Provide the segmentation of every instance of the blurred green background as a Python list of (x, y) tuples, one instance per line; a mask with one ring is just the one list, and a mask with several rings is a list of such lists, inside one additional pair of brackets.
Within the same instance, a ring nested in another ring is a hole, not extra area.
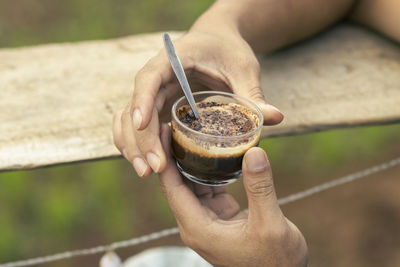
[[(130, 238), (176, 225), (158, 186), (157, 177), (153, 176), (148, 179), (138, 179), (129, 163), (122, 159), (112, 159), (22, 171), (0, 172), (0, 263), (59, 252), (65, 250), (89, 247)], [(309, 244), (311, 266), (398, 266), (400, 262), (399, 256), (395, 256), (400, 246), (398, 226), (400, 222), (399, 210), (400, 202), (397, 191), (400, 170), (397, 168), (311, 198), (283, 207), (285, 213), (303, 232)], [(96, 0), (1, 0), (0, 5), (0, 47), (15, 47), (48, 43), (110, 38), (147, 32), (188, 29), (193, 22), (213, 1), (157, 0)], [(399, 139), (400, 135), (400, 124), (396, 125), (365, 127), (262, 140), (261, 145), (268, 153), (274, 172), (276, 188), (280, 197), (346, 174), (371, 166), (400, 155)], [(183, 245), (176, 236), (118, 252), (124, 258), (152, 246), (165, 245)], [(52, 263), (44, 266), (96, 266), (100, 255)], [(239, 181), (229, 188), (242, 205), (246, 208), (246, 198)]]

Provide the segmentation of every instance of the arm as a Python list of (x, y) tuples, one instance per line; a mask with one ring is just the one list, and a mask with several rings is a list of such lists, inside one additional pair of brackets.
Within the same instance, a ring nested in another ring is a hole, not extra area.
[(369, 27), (382, 33), (393, 39), (398, 42), (400, 42), (400, 1), (396, 0), (364, 0), (358, 2), (353, 11), (350, 15), (350, 19), (356, 22)]
[[(324, 5), (319, 4), (320, 0), (307, 0), (306, 6), (303, 1), (275, 0), (219, 0), (198, 19), (188, 33), (174, 43), (193, 90), (227, 90), (250, 99), (257, 103), (263, 112), (265, 125), (273, 125), (282, 121), (283, 116), (278, 109), (267, 103), (260, 87), (260, 66), (253, 52), (252, 47), (257, 51), (270, 51), (305, 37), (319, 30), (345, 14), (346, 9), (350, 4), (343, 0), (330, 0)], [(166, 165), (166, 155), (162, 148), (160, 140), (160, 126), (159, 121), (168, 121), (172, 101), (182, 94), (172, 71), (165, 52), (161, 50), (159, 54), (152, 58), (138, 73), (135, 78), (135, 88), (131, 102), (125, 109), (116, 113), (114, 117), (114, 143), (127, 160), (131, 162), (139, 175), (146, 178), (153, 172), (162, 172)], [(331, 15), (327, 16), (329, 10), (335, 10)], [(313, 5), (311, 9), (307, 5)], [(320, 7), (324, 12), (320, 12)]]
[(219, 0), (205, 13), (198, 19), (192, 28), (193, 30), (214, 31), (221, 31), (220, 27), (229, 32), (238, 32), (251, 46), (255, 52), (268, 52), (301, 40), (314, 34), (333, 24), (347, 15), (353, 5), (354, 0), (305, 0), (301, 1), (291, 0), (243, 0), (239, 1), (223, 0)]
[[(348, 0), (236, 0), (219, 0), (202, 15), (185, 35), (174, 43), (193, 90), (227, 90), (250, 99), (257, 103), (263, 112), (265, 125), (273, 125), (282, 121), (283, 115), (273, 106), (267, 103), (260, 86), (260, 66), (253, 52), (269, 52), (310, 36), (339, 20), (349, 17), (353, 20), (381, 31), (400, 41), (399, 19), (400, 5), (397, 0), (366, 0), (362, 1)], [(159, 54), (152, 58), (138, 73), (135, 78), (135, 88), (132, 99), (128, 106), (114, 116), (114, 143), (121, 152), (134, 166), (140, 177), (147, 177), (153, 172), (162, 172), (166, 165), (166, 156), (160, 141), (160, 120), (168, 122), (172, 101), (182, 94), (165, 53), (162, 49)]]
[(238, 32), (251, 46), (255, 52), (268, 52), (293, 43), (313, 35), (338, 21), (347, 17), (353, 21), (383, 33), (396, 41), (400, 41), (400, 2), (396, 0), (328, 0), (324, 1), (312, 0), (297, 1), (293, 0), (284, 0), (280, 1), (270, 0), (253, 0), (241, 1), (219, 0), (205, 13), (198, 19), (193, 28), (213, 30), (219, 31), (219, 27)]

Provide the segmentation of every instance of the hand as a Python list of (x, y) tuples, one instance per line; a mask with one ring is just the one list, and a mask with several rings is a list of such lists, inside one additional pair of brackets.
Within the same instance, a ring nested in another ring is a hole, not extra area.
[[(212, 264), (216, 266), (252, 266), (287, 267), (306, 266), (307, 262), (307, 246), (303, 236), (296, 226), (284, 217), (277, 202), (270, 166), (265, 152), (260, 148), (252, 148), (245, 154), (242, 168), (244, 186), (247, 194), (249, 210), (247, 214), (242, 211), (232, 195), (228, 194), (225, 187), (209, 187), (196, 184), (182, 178), (175, 166), (174, 160), (168, 156), (165, 170), (160, 175), (160, 182), (162, 190), (175, 216), (183, 242)], [(162, 125), (162, 143), (165, 150), (169, 156), (170, 139), (169, 125)]]
[[(137, 74), (135, 80), (135, 88), (131, 102), (125, 109), (116, 113), (114, 117), (114, 143), (127, 160), (131, 162), (139, 176), (144, 177), (148, 176), (153, 172), (162, 172), (166, 165), (166, 156), (162, 148), (160, 140), (160, 121), (165, 122), (170, 121), (170, 112), (173, 101), (183, 94), (170, 65), (166, 54), (163, 49), (159, 54), (150, 60)], [(264, 119), (264, 124), (277, 124), (283, 119), (283, 115), (273, 106), (266, 104), (260, 85), (259, 76), (260, 68), (257, 59), (249, 46), (235, 30), (225, 30), (216, 31), (214, 25), (209, 25), (215, 29), (206, 34), (197, 27), (178, 40), (173, 42), (188, 77), (189, 82), (193, 91), (210, 90), (230, 91), (255, 101), (263, 111)]]

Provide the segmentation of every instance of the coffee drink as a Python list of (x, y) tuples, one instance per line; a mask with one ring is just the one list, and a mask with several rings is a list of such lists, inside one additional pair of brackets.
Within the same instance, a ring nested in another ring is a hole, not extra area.
[(176, 108), (174, 116), (177, 119), (172, 121), (172, 143), (173, 153), (176, 159), (178, 168), (184, 176), (198, 183), (209, 185), (220, 185), (230, 183), (240, 177), (243, 157), (246, 151), (252, 147), (257, 145), (259, 141), (262, 115), (258, 114), (256, 109), (245, 106), (238, 103), (206, 100), (196, 103), (200, 117), (196, 120), (189, 105), (182, 105)]

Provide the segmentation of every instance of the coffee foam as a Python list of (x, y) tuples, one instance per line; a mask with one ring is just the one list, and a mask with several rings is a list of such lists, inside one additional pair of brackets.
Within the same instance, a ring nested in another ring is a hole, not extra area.
[(227, 104), (216, 102), (199, 102), (197, 106), (199, 114), (199, 119), (195, 118), (191, 109), (187, 106), (183, 106), (178, 109), (177, 115), (180, 121), (188, 127), (196, 131), (206, 134), (217, 136), (237, 136), (245, 134), (257, 128), (256, 122), (258, 121), (258, 117), (249, 109), (234, 103)]
[[(173, 127), (172, 137), (182, 148), (189, 152), (205, 157), (233, 157), (242, 155), (250, 148), (257, 145), (259, 140), (261, 131), (257, 131), (255, 134), (244, 137), (248, 132), (252, 131), (258, 127), (260, 122), (258, 116), (248, 108), (238, 104), (232, 103), (226, 104), (211, 102), (206, 102), (216, 104), (210, 106), (202, 102), (197, 104), (200, 115), (205, 112), (216, 111), (218, 110), (221, 115), (224, 110), (224, 116), (230, 119), (237, 119), (236, 124), (229, 121), (222, 121), (225, 125), (222, 127), (223, 132), (219, 131), (216, 124), (221, 123), (221, 121), (214, 123), (209, 121), (202, 121), (201, 128), (198, 132), (203, 133), (198, 135), (180, 126)], [(183, 106), (180, 110), (178, 117), (183, 118), (186, 114), (192, 112), (189, 107)], [(251, 126), (247, 125), (247, 129), (243, 129), (243, 124), (251, 120)], [(184, 123), (187, 127), (189, 123)], [(203, 134), (208, 134), (205, 138)], [(229, 136), (225, 140), (224, 136)], [(208, 116), (209, 119), (214, 116)], [(232, 127), (227, 130), (226, 127)]]

